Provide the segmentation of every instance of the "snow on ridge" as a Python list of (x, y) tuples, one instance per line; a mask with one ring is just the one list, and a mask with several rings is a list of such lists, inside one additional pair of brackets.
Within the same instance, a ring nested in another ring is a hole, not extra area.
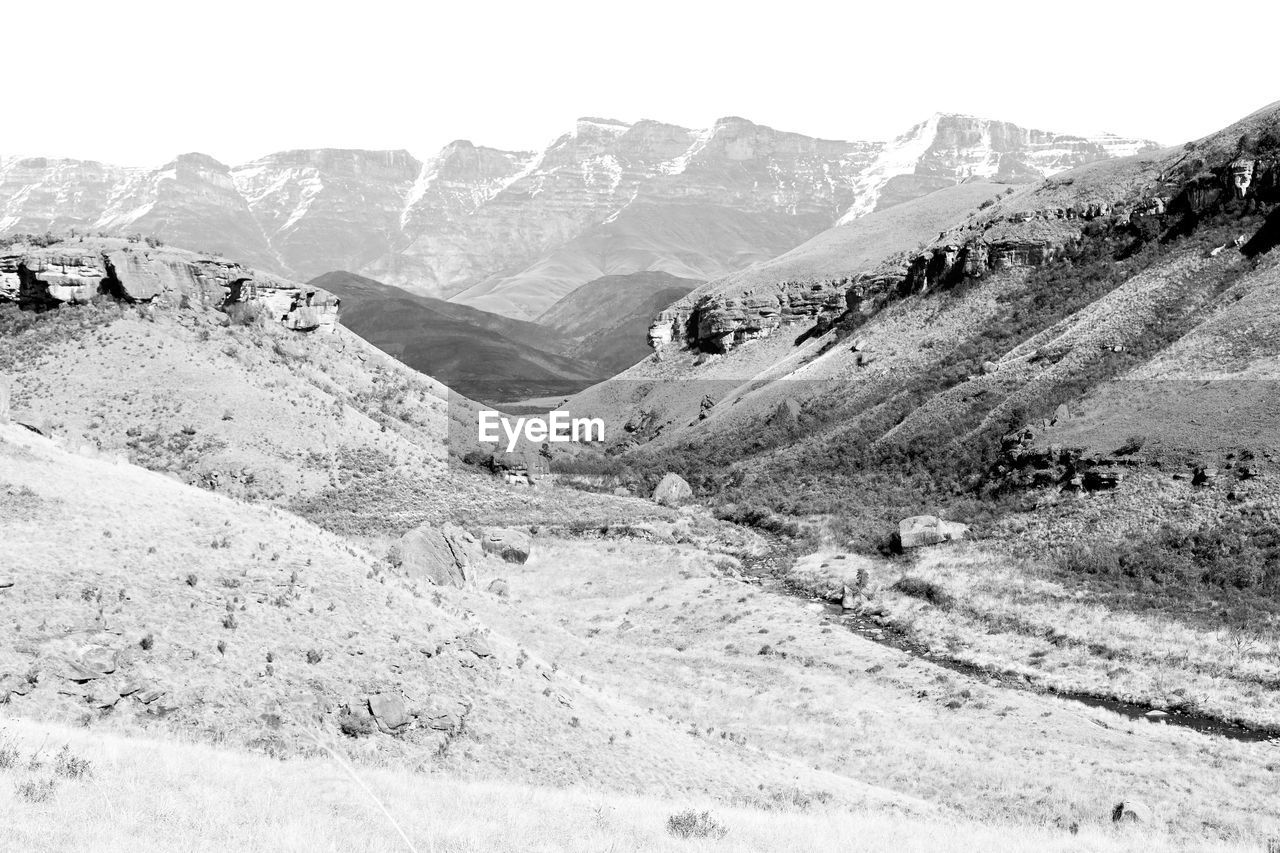
[(658, 164), (656, 168), (657, 172), (663, 174), (674, 175), (683, 173), (692, 159), (705, 148), (714, 136), (717, 130), (717, 125), (713, 127), (696, 131), (694, 140), (686, 151), (669, 161)]
[(936, 113), (926, 121), (915, 126), (886, 145), (870, 166), (853, 184), (856, 200), (836, 224), (843, 225), (874, 210), (885, 185), (892, 177), (913, 172), (920, 160), (934, 143), (942, 114)]

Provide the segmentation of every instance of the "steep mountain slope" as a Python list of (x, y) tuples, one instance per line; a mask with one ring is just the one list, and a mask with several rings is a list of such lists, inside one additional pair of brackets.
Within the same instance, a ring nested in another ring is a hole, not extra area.
[(659, 272), (640, 272), (621, 276), (606, 276), (579, 287), (560, 300), (538, 318), (538, 322), (577, 341), (573, 353), (599, 366), (606, 377), (626, 369), (651, 354), (645, 336), (654, 316), (686, 294), (700, 283)]
[(309, 150), (282, 152), (231, 168), (201, 154), (186, 154), (158, 170), (124, 169), (91, 162), (32, 158), (0, 160), (0, 232), (101, 231), (150, 234), (188, 248), (221, 251), (275, 272), (307, 278), (335, 269), (349, 269), (432, 296), (450, 297), (529, 319), (578, 286), (603, 276), (653, 270), (698, 279), (718, 277), (791, 248), (844, 216), (854, 217), (975, 176), (1021, 182), (1146, 145), (1143, 141), (1071, 137), (959, 116), (936, 116), (893, 143), (822, 141), (728, 117), (701, 131), (648, 120), (632, 124), (586, 117), (540, 152), (506, 152), (457, 141), (423, 163), (403, 151)]
[[(1274, 314), (1276, 294), (1276, 206), (1280, 199), (1280, 109), (1271, 107), (1203, 140), (1179, 148), (1082, 166), (960, 214), (934, 238), (912, 251), (878, 238), (858, 263), (857, 234), (907, 204), (857, 219), (772, 264), (695, 291), (657, 322), (651, 335), (662, 355), (575, 399), (574, 411), (611, 411), (617, 434), (688, 455), (705, 489), (768, 497), (793, 512), (881, 513), (863, 531), (918, 510), (921, 501), (952, 506), (991, 489), (1112, 487), (1132, 464), (1238, 470), (1242, 458), (1249, 478), (1269, 468), (1280, 436), (1274, 433)], [(804, 483), (803, 494), (764, 484)], [(828, 240), (848, 251), (823, 258)], [(911, 203), (926, 211), (936, 193)]]
[(343, 298), (343, 324), (371, 343), (413, 369), (436, 378), (467, 397), (488, 402), (571, 393), (608, 375), (593, 361), (565, 355), (573, 349), (573, 341), (547, 327), (416, 294), (350, 273), (330, 272), (310, 282)]
[(331, 269), (356, 268), (383, 258), (401, 247), (400, 229), (408, 188), (418, 178), (424, 167), (406, 151), (368, 151), (323, 149), (280, 152), (234, 168), (230, 176), (262, 233), (267, 236), (283, 267), (305, 277)]

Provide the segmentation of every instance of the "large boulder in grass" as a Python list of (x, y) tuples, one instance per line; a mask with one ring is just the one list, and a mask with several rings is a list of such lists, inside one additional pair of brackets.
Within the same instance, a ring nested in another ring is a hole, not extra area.
[(369, 711), (379, 728), (384, 732), (391, 733), (403, 728), (410, 721), (403, 698), (397, 694), (389, 693), (377, 693), (368, 698)]
[(676, 507), (692, 498), (693, 494), (691, 487), (683, 478), (671, 471), (665, 475), (653, 492), (652, 499), (657, 503), (672, 507)]
[(900, 522), (898, 533), (901, 547), (905, 549), (938, 544), (966, 538), (968, 531), (967, 525), (942, 520), (934, 516), (923, 515), (906, 518)]
[(507, 528), (494, 528), (485, 530), (481, 539), (481, 546), (484, 552), (494, 555), (509, 563), (523, 564), (528, 560), (532, 550), (532, 540), (528, 533), (519, 530)]
[(1136, 800), (1125, 800), (1116, 804), (1112, 810), (1112, 822), (1117, 823), (1150, 824), (1152, 819), (1152, 812), (1146, 804)]
[(401, 567), (409, 576), (429, 579), (437, 585), (461, 587), (474, 581), (476, 567), (483, 557), (483, 551), (474, 536), (455, 524), (447, 523), (443, 526), (423, 525), (404, 534), (396, 545)]
[(785, 575), (785, 581), (793, 589), (833, 603), (839, 603), (847, 609), (855, 609), (875, 593), (874, 561), (867, 557), (853, 553), (837, 551), (833, 552), (819, 552), (797, 558)]

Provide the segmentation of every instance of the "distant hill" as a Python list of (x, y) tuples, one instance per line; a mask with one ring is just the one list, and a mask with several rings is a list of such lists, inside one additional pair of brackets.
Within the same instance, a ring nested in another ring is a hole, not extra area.
[(647, 331), (654, 317), (661, 311), (684, 296), (702, 282), (665, 273), (651, 271), (602, 277), (586, 284), (569, 293), (538, 318), (538, 323), (577, 341), (573, 346), (573, 354), (597, 365), (609, 376), (628, 368), (652, 353), (647, 341)]
[(389, 354), (476, 400), (497, 401), (568, 395), (626, 369), (653, 352), (646, 342), (646, 331), (654, 316), (700, 283), (653, 271), (600, 278), (570, 293), (535, 323), (514, 319), (466, 305), (423, 296), (349, 272), (336, 271), (314, 278), (310, 284), (338, 295), (343, 300), (342, 323)]
[(469, 398), (494, 401), (571, 393), (606, 377), (593, 363), (565, 354), (573, 348), (570, 339), (546, 327), (435, 298), (420, 296), (350, 272), (332, 271), (309, 282), (342, 297), (342, 321), (345, 326), (406, 365), (439, 380)]

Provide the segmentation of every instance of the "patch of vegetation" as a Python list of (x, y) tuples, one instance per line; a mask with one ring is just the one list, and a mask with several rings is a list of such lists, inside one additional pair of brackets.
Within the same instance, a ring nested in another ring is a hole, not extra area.
[(1246, 515), (1188, 528), (1168, 523), (1149, 533), (1115, 542), (1078, 543), (1057, 554), (1056, 569), (1076, 582), (1085, 582), (1116, 599), (1126, 609), (1168, 611), (1190, 614), (1195, 612), (1229, 622), (1280, 617), (1280, 525), (1259, 515)]
[(669, 816), (666, 824), (668, 833), (678, 838), (691, 839), (695, 838), (702, 839), (708, 838), (717, 839), (723, 838), (728, 832), (728, 828), (714, 819), (708, 810), (700, 812), (690, 809)]

